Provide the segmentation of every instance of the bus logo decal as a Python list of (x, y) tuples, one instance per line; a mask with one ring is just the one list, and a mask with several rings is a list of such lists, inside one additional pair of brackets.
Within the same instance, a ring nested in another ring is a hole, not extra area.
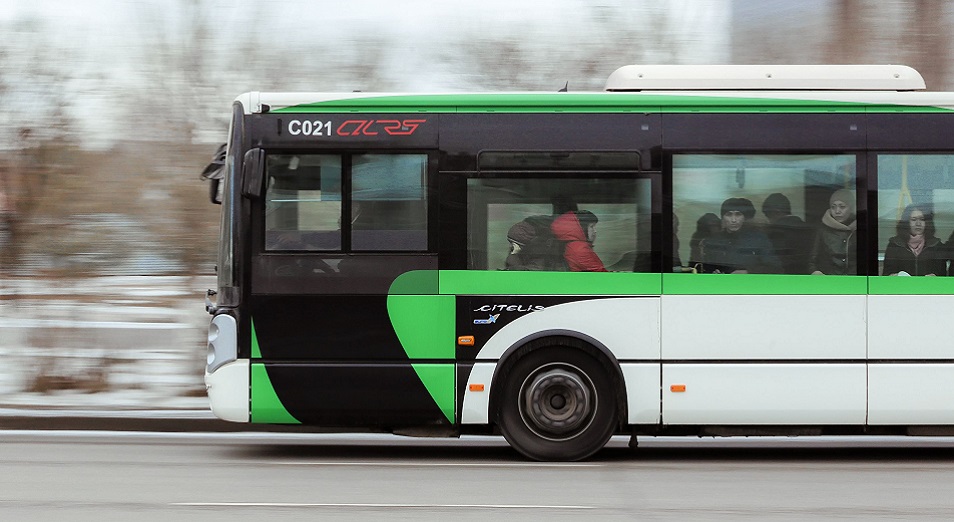
[(495, 323), (500, 314), (490, 315), (488, 319), (476, 319), (473, 321), (475, 325), (486, 325)]
[(408, 136), (414, 133), (422, 123), (426, 123), (427, 119), (406, 119), (402, 120), (392, 119), (350, 119), (341, 123), (336, 130), (336, 134), (340, 136), (377, 136), (380, 130), (391, 136)]

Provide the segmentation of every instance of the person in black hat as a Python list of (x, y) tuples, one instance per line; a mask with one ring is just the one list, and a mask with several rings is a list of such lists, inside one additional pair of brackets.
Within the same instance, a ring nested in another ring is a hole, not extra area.
[(720, 213), (722, 222), (720, 232), (702, 242), (703, 267), (705, 272), (714, 273), (782, 273), (782, 267), (769, 240), (763, 233), (746, 223), (755, 217), (756, 211), (751, 201), (745, 198), (729, 198), (722, 203)]

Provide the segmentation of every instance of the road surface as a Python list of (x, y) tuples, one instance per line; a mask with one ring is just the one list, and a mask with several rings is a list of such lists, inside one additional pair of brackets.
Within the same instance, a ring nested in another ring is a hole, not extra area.
[(338, 435), (231, 433), (227, 434), (0, 430), (0, 520), (224, 520), (492, 520), (791, 520), (811, 518), (953, 519), (954, 506), (954, 438), (890, 438), (642, 439), (637, 450), (628, 449), (626, 438), (617, 438), (592, 461), (577, 463), (537, 463), (524, 460), (497, 438), (412, 439), (383, 435)]

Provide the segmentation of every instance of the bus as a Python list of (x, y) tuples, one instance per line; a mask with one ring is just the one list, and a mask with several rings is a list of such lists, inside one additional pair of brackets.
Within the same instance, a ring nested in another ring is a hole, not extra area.
[(234, 100), (227, 144), (207, 173), (222, 208), (216, 284), (207, 301), (210, 320), (206, 381), (213, 414), (227, 421), (300, 425), (345, 432), (370, 431), (419, 436), (500, 435), (526, 459), (571, 461), (590, 458), (615, 435), (639, 436), (832, 435), (954, 435), (954, 342), (943, 330), (954, 309), (954, 171), (954, 93), (928, 92), (920, 73), (906, 66), (629, 66), (611, 73), (602, 92), (400, 93), (246, 93)]

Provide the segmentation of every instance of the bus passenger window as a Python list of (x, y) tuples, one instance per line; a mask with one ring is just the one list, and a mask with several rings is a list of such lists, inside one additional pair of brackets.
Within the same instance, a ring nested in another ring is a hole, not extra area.
[(623, 178), (513, 178), (495, 177), (468, 180), (467, 220), (468, 226), (468, 269), (483, 270), (578, 271), (649, 271), (652, 254), (650, 183), (649, 179)]
[(265, 199), (265, 250), (270, 251), (290, 250), (295, 251), (333, 251), (341, 249), (341, 212), (342, 206), (341, 187), (342, 171), (340, 155), (268, 155), (266, 164), (267, 184)]
[(423, 154), (365, 154), (353, 156), (352, 179), (352, 189), (351, 234), (353, 250), (417, 251), (427, 250), (427, 208), (426, 185), (427, 156)]
[[(954, 155), (923, 154), (913, 155), (885, 155), (878, 155), (878, 250), (879, 274), (889, 276), (943, 276), (951, 273), (948, 265), (951, 247), (954, 243)], [(948, 239), (946, 247), (942, 238)]]
[(855, 187), (856, 172), (855, 155), (702, 155), (678, 154), (673, 156), (673, 219), (696, 226), (676, 229), (674, 260), (687, 260), (689, 265), (673, 267), (677, 271), (697, 271), (715, 273), (752, 273), (807, 274), (817, 270), (823, 273), (857, 274), (857, 226), (854, 221), (855, 194), (849, 190), (850, 207), (837, 223), (846, 230), (837, 232), (842, 243), (831, 251), (829, 243), (818, 244), (818, 239), (829, 226), (824, 219), (831, 211), (830, 198), (837, 190)]

